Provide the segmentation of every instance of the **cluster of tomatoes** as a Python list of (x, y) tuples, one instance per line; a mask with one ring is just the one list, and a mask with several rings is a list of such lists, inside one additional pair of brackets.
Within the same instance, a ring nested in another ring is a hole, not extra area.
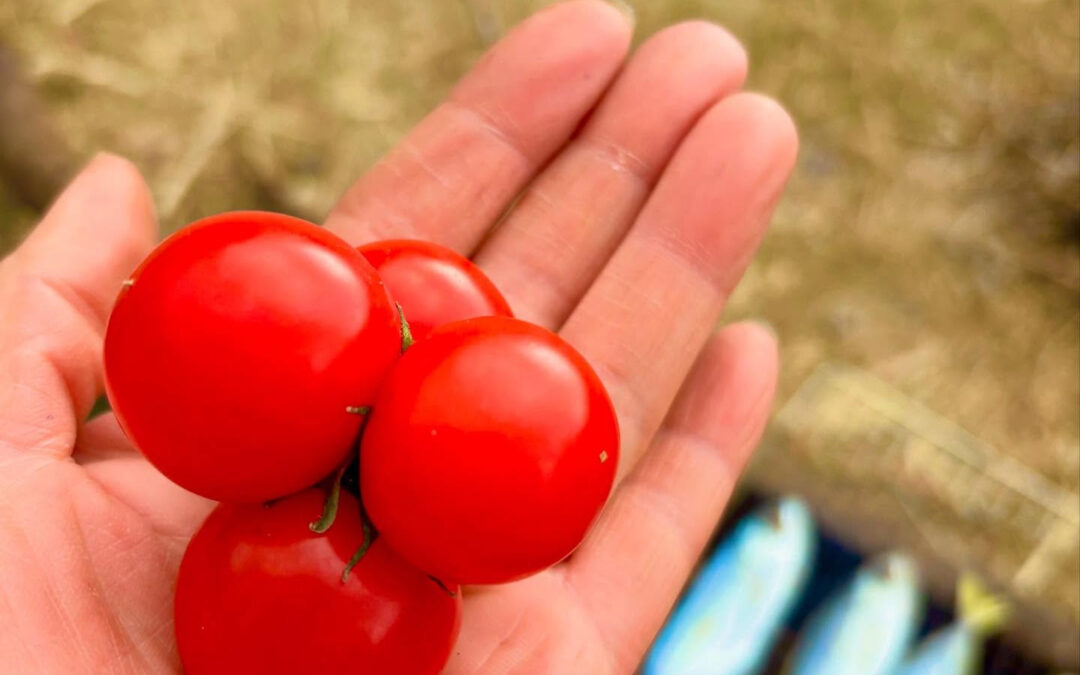
[(611, 489), (618, 452), (618, 427), (610, 400), (596, 375), (579, 353), (550, 331), (512, 317), (507, 301), (476, 266), (456, 253), (431, 243), (403, 240), (377, 242), (356, 248), (316, 225), (278, 214), (243, 212), (215, 216), (187, 226), (160, 245), (125, 283), (110, 318), (105, 343), (106, 388), (114, 410), (128, 437), (165, 476), (191, 491), (220, 502), (189, 543), (180, 568), (175, 594), (175, 628), (181, 658), (189, 673), (299, 672), (437, 673), (449, 659), (460, 624), (462, 585), (504, 583), (538, 572), (562, 560), (580, 543)]

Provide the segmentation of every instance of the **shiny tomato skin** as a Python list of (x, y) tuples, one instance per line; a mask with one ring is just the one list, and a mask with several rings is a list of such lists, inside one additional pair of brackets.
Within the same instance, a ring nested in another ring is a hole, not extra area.
[(104, 353), (107, 389), (114, 412), (131, 440), (154, 465), (176, 483), (203, 496), (225, 501), (262, 501), (306, 488), (333, 471), (344, 459), (357, 435), (362, 417), (347, 412), (347, 407), (370, 405), (385, 374), (401, 353), (400, 321), (392, 300), (372, 267), (352, 246), (316, 225), (276, 213), (240, 212), (223, 214), (194, 223), (168, 238), (144, 261), (121, 292), (108, 323)]
[(407, 318), (414, 340), (423, 340), (435, 327), (458, 320), (490, 315), (513, 316), (508, 303), (490, 279), (472, 262), (451, 249), (428, 241), (401, 239), (378, 241), (357, 248), (376, 269), (396, 302), (400, 303)]
[(341, 573), (364, 539), (357, 499), (342, 492), (336, 521), (324, 535), (313, 534), (307, 525), (321, 514), (323, 492), (312, 489), (266, 505), (219, 504), (190, 542), (180, 567), (175, 596), (175, 628), (181, 658), (189, 675), (291, 674), (310, 673), (437, 674), (448, 660), (461, 621), (461, 593), (450, 596), (424, 573), (408, 565), (378, 538), (342, 584)]
[(540, 571), (560, 561), (579, 544), (610, 493), (618, 459), (619, 433), (613, 406), (598, 377), (580, 354), (555, 334), (532, 324), (506, 317), (484, 317), (444, 325), (411, 348), (394, 367), (378, 397), (362, 441), (360, 470), (361, 494), (369, 514), (388, 544), (414, 565), (446, 581), (467, 584), (507, 582)]

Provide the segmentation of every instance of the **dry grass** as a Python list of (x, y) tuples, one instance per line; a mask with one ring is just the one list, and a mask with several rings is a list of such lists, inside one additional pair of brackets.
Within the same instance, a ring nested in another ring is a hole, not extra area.
[[(781, 398), (786, 401), (823, 362), (841, 363), (887, 384), (905, 409), (913, 406), (967, 430), (993, 459), (1019, 463), (1069, 495), (1080, 491), (1080, 252), (1080, 4), (1072, 0), (807, 0), (799, 3), (726, 0), (637, 0), (640, 39), (676, 19), (706, 17), (726, 24), (746, 42), (752, 54), (751, 86), (777, 96), (791, 108), (804, 137), (800, 168), (761, 255), (732, 303), (733, 316), (763, 316), (779, 327), (784, 363)], [(0, 35), (20, 52), (65, 137), (84, 155), (104, 146), (134, 157), (149, 176), (168, 228), (223, 208), (265, 206), (318, 219), (339, 192), (437, 101), (490, 40), (543, 2), (484, 0), (393, 2), (213, 0), (161, 3), (132, 0), (22, 0), (0, 6)], [(959, 544), (935, 564), (946, 574), (973, 565), (1074, 628), (1080, 620), (1080, 558), (1075, 541), (1058, 546), (1041, 587), (1033, 591), (1020, 570), (1043, 541), (992, 528), (974, 515), (957, 520), (955, 504), (920, 494), (926, 526), (897, 530), (897, 544), (925, 550), (928, 530)], [(840, 427), (828, 438), (850, 451), (842, 470), (807, 462), (807, 448), (792, 439), (819, 437), (832, 410), (825, 403), (801, 416), (784, 416), (753, 477), (761, 485), (788, 474), (784, 487), (813, 484), (873, 493), (890, 474), (858, 453), (887, 453), (889, 440)], [(26, 224), (30, 216), (0, 195), (5, 220)], [(908, 518), (896, 504), (879, 522)], [(1028, 643), (1050, 654), (1053, 646), (1029, 637)], [(784, 473), (787, 465), (804, 467), (808, 474)], [(1059, 661), (1080, 658), (1066, 648)]]

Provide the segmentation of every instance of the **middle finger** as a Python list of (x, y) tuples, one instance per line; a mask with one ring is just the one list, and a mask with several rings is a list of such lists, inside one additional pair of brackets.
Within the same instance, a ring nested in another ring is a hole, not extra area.
[(678, 144), (696, 120), (712, 103), (740, 87), (746, 75), (746, 54), (735, 38), (714, 24), (697, 21), (673, 26), (655, 35), (636, 52), (582, 132), (533, 183), (517, 205), (475, 258), (505, 295), (518, 316), (551, 328), (559, 325), (580, 298), (632, 222)]

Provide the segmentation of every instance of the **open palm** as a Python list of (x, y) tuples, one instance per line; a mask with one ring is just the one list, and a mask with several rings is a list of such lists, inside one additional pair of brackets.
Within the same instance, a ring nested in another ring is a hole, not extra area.
[[(575, 0), (538, 13), (494, 47), (438, 108), (345, 195), (326, 224), (353, 243), (408, 236), (438, 241), (472, 256), (496, 282), (520, 317), (556, 329), (590, 360), (613, 396), (624, 435), (618, 485), (593, 531), (571, 559), (543, 574), (505, 586), (466, 589), (463, 629), (448, 673), (624, 673), (633, 671), (692, 569), (766, 420), (776, 374), (775, 343), (766, 330), (745, 323), (714, 333), (715, 320), (754, 251), (793, 163), (797, 138), (787, 115), (767, 98), (737, 92), (745, 76), (746, 56), (732, 37), (710, 23), (681, 23), (650, 38), (624, 65), (632, 27), (619, 12), (598, 1)], [(157, 238), (151, 199), (136, 169), (122, 159), (102, 155), (75, 180), (23, 246), (0, 264), (0, 657), (11, 672), (166, 672), (180, 669), (172, 629), (171, 588), (185, 544), (213, 504), (170, 484), (127, 443), (111, 415), (81, 423), (102, 387), (101, 339), (115, 291)]]

